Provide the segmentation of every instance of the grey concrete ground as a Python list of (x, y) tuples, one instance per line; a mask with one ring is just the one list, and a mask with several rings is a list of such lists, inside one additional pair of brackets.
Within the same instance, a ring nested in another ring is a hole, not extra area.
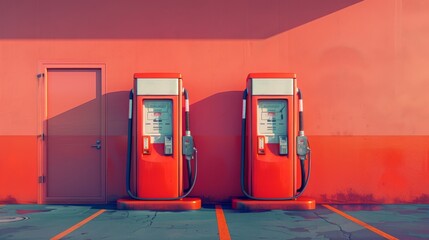
[[(201, 210), (177, 212), (138, 211), (116, 210), (114, 206), (64, 205), (5, 205), (0, 206), (0, 239), (50, 239), (65, 231), (70, 231), (61, 239), (192, 239), (219, 239), (218, 228), (218, 221), (214, 206), (205, 206)], [(317, 209), (310, 211), (284, 211), (278, 210), (259, 212), (242, 212), (234, 210), (227, 206), (222, 206), (229, 233), (231, 239), (383, 239), (387, 237), (378, 234), (318, 204)], [(330, 205), (337, 209), (391, 236), (401, 239), (429, 239), (429, 205)], [(106, 210), (98, 216), (79, 227), (69, 230), (73, 226), (101, 210)]]

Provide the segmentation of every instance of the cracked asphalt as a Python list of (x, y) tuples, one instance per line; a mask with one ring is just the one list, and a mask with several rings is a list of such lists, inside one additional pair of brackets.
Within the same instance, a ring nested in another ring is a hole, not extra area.
[[(70, 232), (61, 239), (187, 239), (220, 239), (218, 231), (218, 223), (214, 206), (204, 206), (201, 210), (176, 212), (122, 210), (118, 210), (113, 206), (63, 205), (2, 205), (0, 209), (0, 239), (50, 239), (62, 232), (101, 210), (105, 210), (95, 218)], [(278, 210), (255, 212), (245, 212), (234, 210), (224, 204), (223, 211), (229, 232), (230, 239), (382, 239), (386, 238), (320, 205), (315, 210), (307, 211), (286, 211)], [(429, 205), (333, 205), (338, 209), (366, 223), (399, 239), (429, 239)], [(12, 221), (11, 219), (24, 219), (20, 221)]]

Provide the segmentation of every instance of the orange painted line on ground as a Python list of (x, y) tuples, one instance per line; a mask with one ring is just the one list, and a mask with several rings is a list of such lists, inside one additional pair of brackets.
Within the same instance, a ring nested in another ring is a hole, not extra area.
[(231, 240), (231, 239), (226, 221), (222, 208), (220, 205), (216, 205), (216, 215), (218, 226), (219, 240)]
[(354, 217), (343, 212), (329, 205), (323, 204), (322, 205), (322, 206), (346, 218), (347, 219), (352, 221), (356, 223), (381, 236), (387, 239), (398, 239), (393, 236), (386, 233)]
[(71, 227), (55, 236), (50, 239), (52, 240), (58, 240), (62, 238), (79, 228), (92, 220), (106, 211), (105, 209), (101, 209), (92, 215), (88, 217), (80, 222)]

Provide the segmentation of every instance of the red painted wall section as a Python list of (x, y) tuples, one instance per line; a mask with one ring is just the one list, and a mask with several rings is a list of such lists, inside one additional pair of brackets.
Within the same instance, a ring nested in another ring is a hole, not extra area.
[(128, 96), (135, 72), (182, 72), (184, 85), (190, 93), (191, 111), (191, 127), (199, 152), (199, 178), (192, 195), (202, 197), (204, 202), (227, 202), (234, 196), (239, 196), (241, 100), (247, 74), (251, 72), (295, 72), (304, 97), (305, 131), (309, 136), (313, 153), (313, 169), (311, 179), (305, 195), (315, 197), (318, 202), (361, 203), (429, 203), (429, 151), (429, 109), (425, 106), (429, 100), (426, 92), (429, 87), (429, 69), (427, 65), (429, 53), (429, 2), (425, 0), (344, 0), (266, 1), (262, 0), (214, 1), (102, 1), (16, 1), (0, 0), (0, 202), (37, 202), (39, 196), (37, 179), (40, 165), (37, 136), (41, 130), (39, 83), (35, 75), (43, 71), (41, 63), (101, 63), (106, 65), (106, 133), (107, 199), (110, 203), (125, 195), (125, 167)]
[(0, 136), (0, 144), (1, 148), (0, 155), (0, 202), (13, 203), (31, 203), (36, 201), (38, 190), (38, 164), (37, 159), (38, 155), (37, 150), (37, 138), (34, 136)]

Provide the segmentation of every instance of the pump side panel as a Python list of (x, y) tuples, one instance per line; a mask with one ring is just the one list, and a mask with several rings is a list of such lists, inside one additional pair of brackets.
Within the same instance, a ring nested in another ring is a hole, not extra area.
[[(296, 191), (296, 162), (295, 141), (297, 130), (296, 125), (297, 113), (297, 104), (295, 91), (296, 87), (296, 80), (292, 74), (257, 73), (259, 74), (249, 74), (247, 81), (247, 86), (249, 91), (250, 99), (248, 111), (248, 137), (250, 137), (248, 147), (247, 161), (249, 166), (248, 175), (248, 181), (251, 193), (254, 197), (263, 198), (290, 198), (294, 196)], [(287, 137), (287, 154), (280, 155), (279, 146), (279, 136)], [(265, 154), (258, 154), (258, 136), (263, 136), (265, 143)]]
[(287, 100), (292, 106), (293, 102), (293, 96), (284, 96), (280, 97), (266, 96), (261, 97), (253, 96), (251, 101), (252, 103), (253, 109), (251, 117), (252, 119), (251, 161), (252, 170), (251, 168), (251, 192), (254, 197), (267, 198), (288, 198), (293, 196), (295, 191), (295, 157), (293, 153), (294, 139), (296, 135), (293, 131), (293, 107), (288, 108), (287, 118), (283, 121), (290, 125), (287, 127), (288, 145), (288, 155), (284, 156), (279, 155), (279, 147), (278, 143), (270, 143), (266, 141), (265, 154), (261, 155), (257, 153), (257, 141), (258, 131), (257, 129), (258, 115), (255, 107), (260, 100)]
[[(174, 198), (179, 196), (181, 192), (181, 182), (178, 180), (182, 178), (182, 165), (180, 160), (179, 147), (180, 136), (178, 131), (180, 112), (179, 114), (178, 96), (138, 96), (136, 101), (137, 109), (136, 119), (137, 127), (137, 152), (136, 150), (137, 168), (136, 182), (137, 188), (137, 196), (143, 198)], [(142, 117), (144, 113), (144, 101), (149, 100), (172, 100), (172, 122), (173, 127), (172, 131), (173, 137), (173, 155), (164, 155), (164, 143), (152, 143), (151, 153), (147, 155), (143, 154), (143, 126), (145, 123)]]

